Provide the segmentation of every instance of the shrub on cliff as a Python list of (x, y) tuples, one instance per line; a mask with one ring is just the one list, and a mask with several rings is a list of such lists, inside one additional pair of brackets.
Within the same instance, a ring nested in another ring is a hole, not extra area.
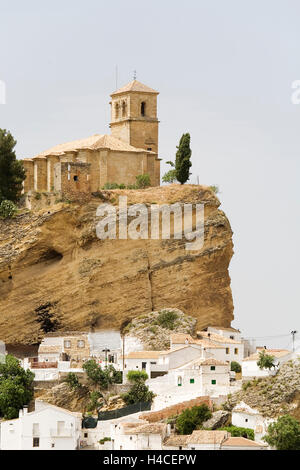
[(137, 189), (143, 189), (150, 186), (151, 184), (150, 180), (150, 176), (147, 174), (143, 174), (141, 175), (137, 175), (136, 178), (136, 185)]
[(7, 200), (3, 200), (0, 205), (0, 217), (5, 219), (10, 218), (12, 218), (17, 211), (17, 208), (15, 204), (11, 201)]
[(195, 430), (200, 428), (203, 422), (204, 422), (211, 418), (212, 414), (210, 410), (206, 404), (204, 404), (199, 406), (195, 406), (189, 409), (185, 409), (176, 419), (176, 428), (179, 434), (191, 434)]
[(14, 149), (16, 142), (10, 132), (0, 128), (0, 201), (7, 200), (17, 202), (20, 198), (23, 187), (22, 184), (26, 177), (26, 173), (21, 161), (17, 159)]
[(28, 405), (33, 397), (33, 386), (34, 374), (29, 369), (25, 371), (20, 365), (18, 359), (8, 354), (5, 358), (5, 362), (0, 364), (0, 415), (6, 419), (13, 419), (18, 417), (19, 411), (24, 405)]

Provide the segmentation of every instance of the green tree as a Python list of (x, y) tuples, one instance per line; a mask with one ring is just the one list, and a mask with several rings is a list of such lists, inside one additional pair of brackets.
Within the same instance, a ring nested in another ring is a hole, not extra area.
[(289, 415), (285, 415), (278, 418), (276, 422), (269, 425), (267, 433), (263, 438), (270, 446), (275, 448), (278, 450), (300, 450), (300, 425), (298, 421), (294, 418)]
[(175, 164), (176, 177), (177, 181), (183, 184), (189, 179), (190, 173), (190, 168), (192, 165), (191, 160), (190, 162), (192, 152), (190, 148), (190, 133), (185, 133), (187, 134), (183, 134), (180, 140), (179, 145), (177, 148)]
[(18, 359), (10, 355), (5, 355), (5, 363), (0, 363), (0, 416), (2, 416), (6, 419), (13, 419), (18, 417), (19, 410), (25, 405), (29, 404), (33, 397), (33, 386), (34, 374), (29, 370), (24, 370), (20, 365)]
[(166, 172), (162, 178), (162, 181), (165, 183), (172, 183), (176, 181), (176, 173), (175, 164), (171, 161), (167, 161), (166, 163), (173, 167), (173, 168)]
[(136, 403), (141, 402), (152, 402), (155, 396), (155, 394), (151, 391), (149, 389), (145, 382), (148, 378), (147, 372), (143, 371), (135, 371), (133, 370), (128, 372), (127, 379), (132, 383), (130, 390), (126, 393), (122, 395), (123, 400), (127, 405)]
[(238, 373), (242, 372), (241, 371), (241, 366), (238, 362), (234, 361), (232, 361), (231, 364), (231, 371)]
[(26, 177), (26, 173), (21, 161), (17, 160), (14, 149), (16, 142), (10, 132), (0, 128), (0, 201), (7, 200), (16, 202), (20, 199), (22, 188), (22, 184)]
[(206, 404), (204, 404), (199, 406), (195, 406), (189, 409), (184, 410), (176, 419), (176, 428), (179, 434), (191, 434), (195, 429), (199, 429), (201, 427), (202, 423), (211, 418), (212, 414), (210, 410)]
[(98, 365), (94, 359), (92, 359), (87, 361), (83, 364), (83, 368), (86, 372), (88, 377), (93, 385), (97, 385), (101, 388), (108, 388), (110, 384), (119, 383), (122, 381), (122, 376), (121, 372), (117, 371), (112, 365), (102, 368)]
[(261, 369), (270, 369), (273, 367), (275, 367), (274, 361), (274, 357), (265, 353), (265, 350), (264, 350), (259, 353), (259, 358), (257, 362), (258, 367)]

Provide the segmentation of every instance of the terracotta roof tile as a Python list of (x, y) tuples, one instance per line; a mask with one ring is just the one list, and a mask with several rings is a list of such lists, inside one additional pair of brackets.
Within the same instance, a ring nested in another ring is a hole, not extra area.
[(95, 135), (85, 138), (57, 145), (33, 157), (33, 159), (45, 157), (52, 155), (57, 156), (61, 156), (68, 152), (76, 152), (80, 150), (98, 150), (103, 148), (112, 150), (117, 151), (138, 152), (142, 152), (153, 153), (148, 151), (144, 149), (140, 149), (132, 146), (110, 135), (103, 135), (95, 134)]
[(146, 93), (159, 94), (159, 92), (136, 80), (133, 80), (126, 85), (113, 92), (111, 95), (112, 96), (119, 94), (130, 92), (141, 92)]
[(239, 447), (267, 447), (267, 443), (258, 442), (242, 437), (228, 437), (230, 438), (226, 439), (224, 443), (222, 443), (222, 447), (236, 446)]
[(216, 431), (196, 430), (198, 431), (193, 431), (192, 435), (188, 436), (187, 443), (190, 444), (221, 444), (230, 434), (226, 431)]
[(245, 361), (254, 361), (259, 359), (259, 353), (263, 351), (265, 351), (266, 354), (269, 355), (273, 356), (275, 358), (280, 358), (290, 354), (290, 351), (289, 350), (277, 349), (263, 349), (262, 347), (262, 349), (253, 354), (248, 357), (243, 359), (243, 363)]

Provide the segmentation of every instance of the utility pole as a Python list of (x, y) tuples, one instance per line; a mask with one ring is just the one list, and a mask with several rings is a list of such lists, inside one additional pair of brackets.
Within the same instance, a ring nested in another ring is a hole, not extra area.
[(291, 331), (292, 338), (293, 348), (293, 353), (294, 351), (294, 342), (295, 336), (298, 332), (296, 330), (292, 330), (294, 331)]
[(110, 349), (106, 348), (103, 350), (101, 351), (104, 352), (105, 352), (105, 362), (107, 368), (107, 362), (108, 360), (107, 353), (110, 352)]

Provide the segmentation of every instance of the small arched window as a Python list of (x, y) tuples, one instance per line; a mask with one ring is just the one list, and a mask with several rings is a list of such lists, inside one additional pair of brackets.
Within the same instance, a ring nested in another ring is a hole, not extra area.
[(141, 116), (145, 116), (146, 114), (146, 104), (147, 103), (143, 102), (141, 104)]

